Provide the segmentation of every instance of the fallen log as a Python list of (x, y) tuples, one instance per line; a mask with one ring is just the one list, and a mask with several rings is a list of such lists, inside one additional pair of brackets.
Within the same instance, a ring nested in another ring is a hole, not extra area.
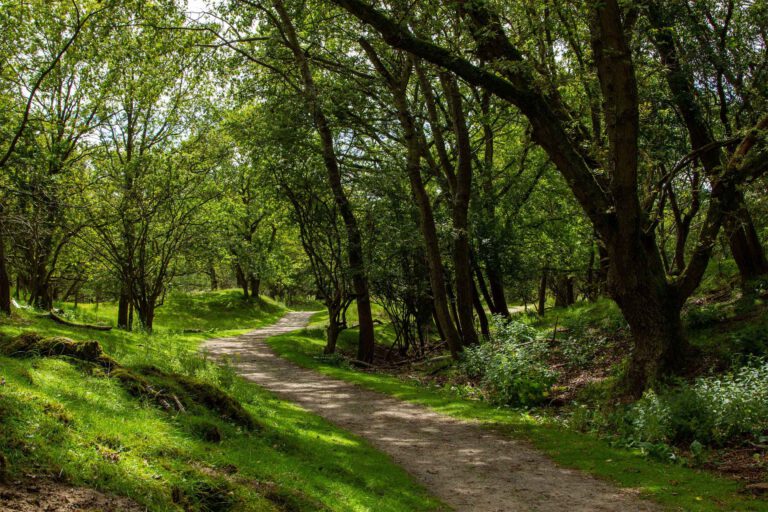
[(105, 325), (81, 324), (69, 321), (51, 311), (45, 316), (56, 322), (67, 326), (87, 329), (101, 331), (110, 331), (112, 328), (112, 326)]

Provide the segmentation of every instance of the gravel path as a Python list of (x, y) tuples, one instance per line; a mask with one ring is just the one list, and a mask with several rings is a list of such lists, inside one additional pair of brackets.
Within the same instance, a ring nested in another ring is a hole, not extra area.
[(520, 511), (559, 512), (625, 512), (658, 511), (657, 507), (628, 491), (619, 489), (577, 471), (562, 468), (523, 442), (510, 439), (471, 422), (461, 421), (432, 411), (424, 407), (395, 399), (297, 366), (277, 356), (263, 340), (269, 337), (303, 328), (312, 314), (307, 312), (291, 312), (273, 325), (237, 337), (210, 340), (204, 347), (213, 355), (231, 357), (239, 373), (246, 378), (365, 439), (407, 470), (434, 495), (457, 511), (480, 512)]

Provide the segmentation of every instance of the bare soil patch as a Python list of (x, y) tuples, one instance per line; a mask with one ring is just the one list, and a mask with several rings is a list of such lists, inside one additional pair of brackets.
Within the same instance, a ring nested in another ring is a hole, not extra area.
[(50, 480), (46, 478), (34, 478), (21, 482), (14, 482), (10, 484), (0, 484), (0, 511), (7, 512), (143, 512), (147, 509), (127, 498), (110, 495), (89, 488), (72, 486)]

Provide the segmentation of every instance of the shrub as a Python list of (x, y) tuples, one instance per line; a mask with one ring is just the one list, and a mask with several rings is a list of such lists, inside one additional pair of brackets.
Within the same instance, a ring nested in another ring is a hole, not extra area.
[(494, 318), (491, 338), (474, 347), (466, 348), (460, 369), (469, 377), (477, 381), (491, 402), (504, 405), (523, 406), (532, 405), (543, 401), (548, 395), (557, 375), (544, 363), (548, 344), (538, 336), (538, 332), (530, 326), (514, 321), (510, 322), (498, 317)]
[(726, 319), (726, 313), (715, 305), (704, 305), (706, 306), (696, 307), (691, 309), (686, 313), (685, 318), (686, 323), (689, 328), (697, 329), (711, 326)]
[(678, 444), (695, 442), (718, 446), (743, 436), (758, 437), (768, 429), (768, 360), (754, 360), (750, 363), (726, 375), (699, 378), (692, 384), (685, 383), (676, 388), (667, 390), (659, 394), (649, 391), (637, 402), (629, 407), (624, 419), (623, 434), (626, 440), (651, 443), (673, 443)]
[(608, 349), (610, 343), (607, 337), (597, 335), (594, 333), (586, 331), (576, 336), (570, 336), (561, 341), (560, 346), (565, 362), (569, 368), (588, 368), (594, 365), (600, 355)]
[(750, 355), (763, 355), (768, 353), (768, 324), (762, 323), (751, 325), (731, 335), (731, 337), (734, 347), (738, 353)]

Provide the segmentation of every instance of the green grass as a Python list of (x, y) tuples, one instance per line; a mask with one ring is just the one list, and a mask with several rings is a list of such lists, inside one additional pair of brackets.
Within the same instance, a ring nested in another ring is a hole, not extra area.
[[(213, 292), (171, 295), (158, 310), (153, 334), (149, 335), (136, 328), (133, 333), (115, 329), (104, 332), (73, 328), (39, 317), (40, 313), (29, 310), (16, 311), (12, 321), (4, 321), (0, 324), (1, 332), (10, 337), (32, 329), (44, 336), (63, 336), (87, 339), (96, 338), (107, 353), (127, 365), (140, 364), (148, 360), (162, 360), (177, 361), (197, 357), (197, 348), (203, 340), (213, 337), (233, 335), (276, 322), (286, 311), (281, 305), (266, 299), (244, 301), (238, 290), (225, 290)], [(89, 304), (80, 304), (76, 310), (69, 304), (59, 303), (55, 306), (65, 309), (69, 319), (75, 322), (112, 325), (117, 315), (117, 307), (115, 303)]]
[[(247, 432), (203, 406), (191, 407), (184, 413), (166, 411), (149, 402), (130, 395), (117, 380), (88, 365), (60, 358), (0, 358), (0, 376), (6, 380), (0, 391), (0, 451), (13, 478), (29, 473), (56, 475), (69, 481), (130, 497), (152, 510), (237, 510), (428, 511), (442, 506), (385, 456), (360, 439), (236, 376), (230, 367), (216, 365), (199, 357), (195, 351), (205, 337), (231, 334), (272, 322), (284, 312), (280, 306), (268, 302), (246, 303), (233, 292), (217, 292), (188, 297), (171, 297), (158, 315), (156, 334), (90, 331), (62, 326), (25, 311), (0, 325), (0, 332), (7, 335), (33, 330), (45, 335), (62, 335), (77, 339), (97, 339), (121, 364), (134, 369), (149, 364), (213, 384), (236, 398), (263, 428)], [(79, 319), (92, 321), (115, 309), (111, 305), (100, 305), (98, 314), (81, 305)], [(221, 442), (205, 441), (200, 432), (213, 429), (222, 434)], [(181, 334), (188, 328), (205, 329), (206, 333)]]
[(585, 471), (623, 486), (638, 489), (646, 496), (674, 510), (699, 511), (768, 511), (768, 502), (741, 495), (741, 484), (706, 472), (675, 465), (655, 462), (642, 456), (639, 452), (611, 447), (607, 442), (590, 435), (568, 430), (546, 416), (523, 411), (494, 407), (484, 402), (462, 399), (445, 389), (423, 386), (416, 378), (410, 379), (377, 373), (361, 372), (319, 357), (324, 343), (321, 330), (308, 330), (303, 332), (271, 338), (268, 343), (282, 356), (302, 366), (315, 369), (329, 376), (348, 381), (411, 402), (423, 405), (438, 412), (459, 418), (479, 421), (485, 426), (497, 429), (511, 436), (525, 438), (560, 464)]

